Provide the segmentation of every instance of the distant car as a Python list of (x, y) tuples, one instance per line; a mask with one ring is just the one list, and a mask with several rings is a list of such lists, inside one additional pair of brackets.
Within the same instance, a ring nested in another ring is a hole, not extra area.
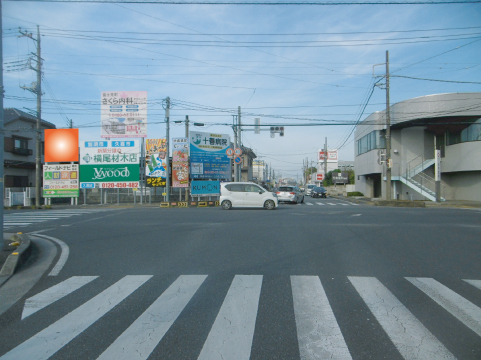
[(221, 183), (221, 188), (220, 205), (224, 210), (228, 210), (234, 207), (263, 207), (269, 210), (275, 209), (278, 205), (278, 200), (276, 194), (269, 191), (254, 183), (246, 182), (228, 182), (224, 183)]
[(315, 184), (307, 184), (305, 194), (309, 196), (311, 193), (311, 191), (315, 186), (316, 188)]
[(304, 195), (297, 186), (280, 186), (276, 194), (279, 202), (304, 203)]
[(321, 187), (314, 187), (311, 191), (311, 197), (316, 198), (316, 197), (323, 198), (327, 198), (327, 192), (325, 188)]

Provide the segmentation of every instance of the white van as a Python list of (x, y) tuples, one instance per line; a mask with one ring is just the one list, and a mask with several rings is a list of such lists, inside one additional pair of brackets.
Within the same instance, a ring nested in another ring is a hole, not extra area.
[(277, 195), (269, 191), (254, 183), (248, 182), (227, 182), (225, 183), (221, 183), (221, 191), (220, 202), (221, 206), (224, 210), (228, 210), (234, 207), (263, 207), (269, 210), (275, 209), (278, 205)]
[(308, 197), (311, 193), (311, 190), (315, 187), (317, 186), (314, 184), (307, 184), (306, 187), (306, 194)]

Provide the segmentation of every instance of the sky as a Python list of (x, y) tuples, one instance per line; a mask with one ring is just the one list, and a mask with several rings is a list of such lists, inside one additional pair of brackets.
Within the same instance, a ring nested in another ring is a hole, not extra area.
[[(339, 149), (339, 160), (354, 161), (354, 126), (372, 113), (386, 109), (385, 72), (386, 50), (389, 54), (391, 104), (416, 97), (440, 93), (481, 91), (481, 3), (390, 5), (232, 5), (109, 3), (22, 1), (2, 1), (5, 108), (13, 107), (27, 112), (36, 111), (36, 97), (21, 87), (36, 81), (36, 73), (25, 66), (32, 52), (36, 52), (36, 43), (28, 37), (20, 37), (19, 28), (36, 36), (39, 24), (43, 65), (42, 118), (63, 129), (71, 119), (75, 128), (79, 128), (80, 140), (100, 140), (100, 100), (102, 91), (148, 91), (148, 138), (166, 137), (165, 112), (162, 103), (165, 98), (171, 97), (170, 121), (183, 121), (188, 114), (192, 130), (230, 135), (233, 142), (232, 118), (241, 106), (242, 144), (250, 148), (276, 172), (277, 176), (302, 178), (303, 162), (316, 163), (318, 149), (323, 148), (326, 137), (329, 149)], [(184, 123), (170, 123), (170, 137), (182, 137), (185, 133)], [(268, 130), (271, 125), (285, 126), (285, 135), (272, 138)], [(254, 118), (260, 118), (262, 130), (259, 135), (253, 132)], [(201, 127), (192, 126), (193, 122), (205, 124)]]

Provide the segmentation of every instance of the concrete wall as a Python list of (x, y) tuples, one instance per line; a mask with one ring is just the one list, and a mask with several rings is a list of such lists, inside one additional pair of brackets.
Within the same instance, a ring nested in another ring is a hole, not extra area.
[(446, 191), (446, 200), (464, 200), (481, 201), (481, 171), (464, 171), (462, 172), (457, 172), (442, 174), (442, 179), (448, 187)]
[(446, 156), (442, 160), (441, 168), (443, 173), (446, 172), (469, 171), (481, 171), (481, 141), (470, 141), (472, 142), (467, 142), (446, 146)]

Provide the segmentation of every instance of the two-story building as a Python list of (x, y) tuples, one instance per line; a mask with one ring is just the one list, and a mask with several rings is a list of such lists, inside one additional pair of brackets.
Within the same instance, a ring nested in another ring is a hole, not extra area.
[[(33, 187), (36, 185), (36, 153), (37, 119), (33, 116), (23, 111), (12, 108), (4, 109), (4, 188)], [(44, 129), (55, 129), (56, 125), (41, 119), (41, 150), (42, 148), (41, 162), (43, 165), (43, 149)]]
[[(434, 166), (435, 158), (435, 148), (441, 151), (441, 198), (448, 200), (472, 200), (481, 201), (481, 93), (452, 93), (424, 96), (396, 103), (390, 107), (391, 128), (392, 188), (392, 199), (407, 200), (435, 200)], [(385, 110), (369, 115), (355, 130), (355, 157), (356, 191), (360, 191), (366, 196), (376, 198), (386, 196), (386, 166), (380, 158), (380, 153), (385, 149), (386, 119)]]

